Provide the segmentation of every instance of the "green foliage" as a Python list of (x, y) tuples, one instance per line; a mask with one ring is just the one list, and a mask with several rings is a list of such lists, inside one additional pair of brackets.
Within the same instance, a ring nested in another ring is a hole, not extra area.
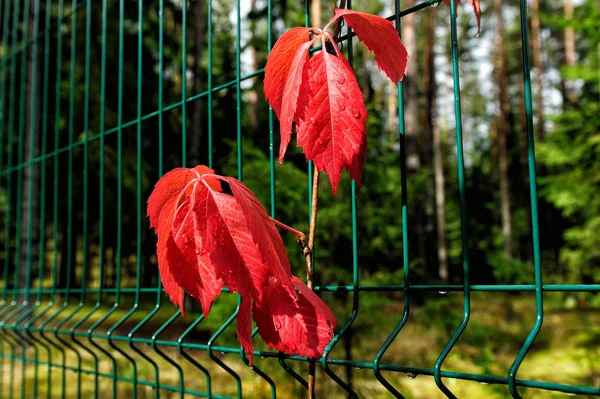
[(583, 50), (581, 60), (576, 67), (570, 68), (566, 71), (566, 76), (576, 78), (581, 84), (577, 104), (566, 104), (565, 112), (552, 118), (555, 125), (553, 132), (549, 134), (547, 140), (537, 147), (538, 157), (549, 170), (549, 174), (540, 179), (540, 194), (560, 211), (564, 221), (564, 229), (563, 234), (564, 246), (560, 248), (559, 262), (565, 267), (565, 276), (570, 282), (581, 281), (598, 281), (600, 277), (600, 213), (600, 108), (598, 83), (600, 79), (597, 42), (600, 37), (598, 27), (593, 21), (597, 21), (599, 11), (597, 3), (588, 2), (578, 11), (587, 13), (574, 25), (578, 35), (580, 46)]

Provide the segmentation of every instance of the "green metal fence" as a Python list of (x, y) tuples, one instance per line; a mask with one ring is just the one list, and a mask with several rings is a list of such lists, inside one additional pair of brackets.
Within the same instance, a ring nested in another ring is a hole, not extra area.
[[(306, 359), (256, 349), (257, 366), (243, 375), (233, 364), (244, 365), (240, 347), (218, 343), (224, 331), (231, 331), (237, 310), (207, 337), (194, 338), (194, 331), (206, 321), (200, 313), (181, 321), (180, 313), (164, 300), (159, 279), (148, 285), (142, 279), (142, 255), (145, 201), (144, 194), (152, 184), (142, 179), (143, 160), (153, 158), (160, 174), (166, 172), (164, 144), (174, 139), (163, 135), (163, 118), (175, 111), (181, 116), (181, 164), (186, 165), (187, 140), (186, 107), (201, 99), (206, 100), (208, 164), (213, 165), (213, 145), (220, 137), (213, 130), (213, 95), (235, 86), (238, 179), (242, 179), (244, 128), (241, 115), (243, 81), (262, 76), (262, 69), (243, 76), (241, 70), (242, 49), (241, 0), (231, 4), (236, 21), (235, 79), (213, 86), (213, 5), (209, 0), (206, 15), (208, 70), (206, 91), (193, 93), (181, 89), (181, 100), (163, 104), (164, 52), (181, 52), (181, 87), (187, 87), (187, 45), (175, 50), (164, 42), (164, 0), (150, 11), (138, 0), (137, 26), (125, 25), (125, 0), (118, 2), (118, 14), (109, 16), (110, 1), (102, 0), (100, 16), (92, 11), (93, 1), (0, 0), (2, 57), (0, 63), (0, 147), (0, 186), (3, 209), (3, 283), (0, 306), (0, 354), (2, 361), (0, 395), (34, 397), (121, 395), (121, 386), (127, 386), (128, 395), (146, 397), (164, 395), (223, 397), (214, 387), (215, 377), (234, 385), (238, 397), (243, 397), (246, 378), (262, 379), (274, 398), (280, 382), (259, 368), (267, 362), (279, 362), (300, 392), (307, 384), (302, 372)], [(347, 292), (352, 299), (352, 309), (320, 361), (321, 380), (329, 378), (354, 397), (358, 395), (339, 373), (340, 366), (366, 370), (393, 395), (402, 398), (402, 391), (388, 380), (391, 373), (431, 376), (445, 396), (457, 397), (447, 385), (453, 379), (507, 385), (511, 397), (519, 397), (519, 388), (559, 391), (570, 394), (600, 395), (600, 388), (519, 379), (519, 369), (543, 324), (545, 292), (600, 292), (599, 285), (555, 285), (543, 284), (538, 232), (536, 180), (526, 0), (520, 0), (520, 12), (532, 234), (534, 280), (524, 285), (471, 285), (463, 159), (456, 5), (450, 7), (453, 82), (461, 214), (463, 284), (457, 285), (413, 285), (410, 276), (406, 167), (402, 83), (397, 86), (402, 179), (398, 188), (404, 196), (401, 205), (403, 241), (403, 279), (384, 286), (365, 286), (359, 282), (356, 186), (352, 185), (353, 264), (352, 279), (342, 286), (315, 286), (318, 292)], [(536, 314), (529, 333), (507, 375), (490, 375), (444, 370), (444, 363), (462, 333), (469, 327), (472, 291), (530, 292), (534, 295)], [(464, 317), (430, 369), (385, 362), (385, 353), (407, 324), (411, 308), (411, 292), (462, 292)], [(361, 315), (359, 295), (364, 292), (402, 293), (404, 310), (397, 315), (398, 323), (372, 358), (353, 360), (329, 355)], [(156, 15), (158, 19), (158, 83), (142, 82), (142, 46), (147, 34), (141, 27)], [(137, 50), (137, 92), (126, 99), (123, 90), (124, 72), (125, 30), (137, 30), (137, 44), (128, 43), (127, 51)], [(136, 240), (135, 281), (122, 281), (121, 242)], [(276, 120), (269, 111), (271, 214), (276, 208), (274, 137)], [(158, 154), (145, 155), (142, 140), (145, 122), (158, 125)], [(407, 10), (396, 1), (393, 19), (399, 28), (403, 16), (439, 4), (439, 0), (426, 0)], [(90, 126), (90, 85), (100, 85), (99, 126)], [(91, 33), (95, 29), (99, 35), (101, 81), (90, 82), (91, 54), (99, 48)], [(116, 240), (116, 252), (111, 260), (100, 249), (97, 270), (92, 270), (89, 247), (105, 248), (107, 240)], [(107, 49), (106, 40), (110, 18), (118, 18), (119, 48)], [(187, 43), (189, 16), (186, 0), (181, 0), (181, 43)], [(107, 168), (116, 168), (114, 197), (106, 201)], [(114, 127), (106, 124), (106, 103), (117, 101)], [(123, 201), (123, 184), (134, 184), (136, 195), (128, 204)], [(122, 224), (133, 223), (138, 227), (136, 237), (123, 237)], [(99, 226), (98, 243), (88, 240), (92, 216)], [(147, 95), (158, 95), (158, 108), (148, 111), (143, 105)], [(272, 47), (272, 3), (268, 0), (268, 47)], [(123, 151), (135, 151), (136, 165), (123, 165)], [(83, 132), (76, 132), (74, 118), (83, 107)], [(74, 179), (82, 190), (82, 203), (73, 203)], [(204, 390), (190, 390), (189, 381), (204, 379)], [(352, 32), (343, 37), (352, 64)], [(106, 212), (115, 218), (114, 231), (105, 229)], [(114, 271), (114, 288), (106, 286), (109, 263)], [(118, 65), (107, 65), (107, 52), (117, 52)], [(123, 108), (135, 102), (135, 116), (124, 117)], [(89, 170), (94, 167), (101, 178), (91, 186)], [(59, 284), (60, 262), (66, 262), (65, 282)], [(149, 321), (166, 312), (170, 312), (157, 327)], [(62, 54), (65, 41), (84, 43), (70, 46), (70, 54)], [(93, 272), (99, 277), (97, 287), (86, 284)], [(152, 307), (143, 307), (141, 297), (154, 297)], [(80, 212), (83, 226), (74, 226), (73, 213)], [(160, 338), (165, 332), (176, 329), (177, 338)], [(124, 144), (125, 130), (131, 131), (134, 142)], [(116, 79), (116, 89), (107, 94), (108, 81)], [(83, 62), (85, 77), (74, 76)], [(69, 71), (61, 67), (66, 56), (70, 59)], [(94, 216), (89, 213), (92, 201), (98, 204)], [(64, 172), (68, 179), (65, 187), (59, 183)], [(308, 165), (308, 182), (312, 181), (312, 165)], [(307, 1), (304, 20), (309, 23)], [(69, 102), (60, 101), (67, 91)], [(181, 364), (192, 364), (194, 372)], [(28, 69), (42, 73), (27, 74)]]

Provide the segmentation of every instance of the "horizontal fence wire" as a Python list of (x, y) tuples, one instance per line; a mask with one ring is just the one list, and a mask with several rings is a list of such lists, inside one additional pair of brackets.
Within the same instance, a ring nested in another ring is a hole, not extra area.
[[(185, 319), (165, 299), (160, 279), (145, 281), (145, 219), (146, 192), (151, 185), (141, 173), (150, 161), (156, 165), (156, 180), (175, 164), (192, 168), (188, 144), (192, 132), (188, 123), (188, 107), (205, 104), (206, 161), (210, 168), (217, 166), (214, 149), (222, 132), (213, 132), (218, 97), (226, 93), (235, 105), (235, 165), (238, 179), (243, 181), (244, 151), (243, 99), (246, 82), (263, 76), (264, 68), (243, 74), (242, 0), (232, 5), (229, 16), (235, 20), (235, 73), (216, 85), (214, 3), (209, 0), (206, 9), (206, 90), (192, 93), (188, 87), (190, 2), (183, 0), (176, 14), (163, 1), (137, 0), (136, 16), (126, 15), (126, 0), (113, 7), (109, 0), (96, 4), (90, 0), (0, 0), (1, 39), (0, 78), (0, 193), (3, 199), (3, 282), (0, 305), (0, 397), (67, 397), (71, 391), (78, 397), (173, 395), (224, 398), (217, 383), (234, 386), (235, 397), (256, 396), (244, 388), (250, 379), (263, 381), (265, 396), (276, 397), (280, 383), (262, 364), (277, 362), (303, 396), (306, 388), (306, 358), (257, 349), (253, 353), (260, 360), (247, 374), (248, 361), (239, 345), (222, 343), (234, 327), (238, 311), (234, 302), (220, 323), (199, 339), (196, 332), (209, 321), (195, 311)], [(347, 293), (350, 309), (319, 362), (323, 379), (330, 379), (351, 397), (359, 397), (356, 389), (340, 374), (340, 367), (367, 370), (392, 396), (403, 397), (402, 389), (391, 382), (391, 373), (431, 376), (444, 396), (455, 398), (450, 379), (505, 385), (513, 398), (520, 398), (520, 387), (600, 397), (600, 388), (518, 378), (520, 368), (542, 326), (544, 292), (600, 292), (600, 284), (543, 284), (540, 254), (526, 0), (519, 0), (527, 146), (534, 280), (526, 284), (471, 284), (468, 238), (459, 71), (457, 13), (455, 2), (450, 2), (450, 20), (454, 108), (462, 251), (462, 284), (411, 284), (408, 227), (408, 198), (403, 83), (397, 85), (401, 182), (402, 281), (384, 285), (364, 285), (360, 282), (357, 185), (352, 181), (349, 197), (351, 212), (343, 222), (352, 225), (352, 265), (348, 280), (342, 285), (315, 285), (319, 293)], [(506, 376), (445, 370), (444, 363), (465, 330), (469, 328), (472, 292), (533, 292), (536, 317)], [(385, 354), (410, 321), (411, 293), (462, 293), (462, 318), (429, 369), (387, 362)], [(395, 316), (399, 321), (370, 359), (341, 358), (335, 348), (349, 336), (358, 319), (370, 317), (361, 310), (360, 292), (402, 293), (402, 311)], [(277, 206), (275, 150), (276, 122), (272, 108), (268, 110), (269, 212), (275, 219)], [(144, 82), (144, 41), (155, 35), (158, 83)], [(402, 17), (439, 4), (442, 0), (427, 0), (405, 10), (397, 0), (391, 19), (400, 33)], [(146, 124), (157, 124), (157, 154), (147, 154), (142, 140)], [(166, 120), (176, 114), (181, 121), (177, 147), (164, 131)], [(274, 43), (273, 1), (266, 0), (268, 52)], [(136, 76), (125, 75), (125, 51), (137, 52)], [(350, 65), (354, 65), (353, 31), (341, 36)], [(180, 97), (176, 100), (164, 80), (179, 72)], [(306, 183), (310, 218), (313, 163), (308, 162)], [(135, 255), (130, 263), (122, 254), (123, 242), (134, 241)], [(107, 48), (108, 38), (117, 25), (118, 48)], [(124, 82), (135, 79), (136, 93), (124, 93)], [(135, 236), (124, 236), (124, 223), (135, 225)], [(135, 280), (123, 280), (125, 267), (134, 269)], [(101, 91), (98, 105), (90, 96), (92, 85)], [(304, 3), (304, 21), (310, 27), (309, 0)], [(189, 382), (202, 379), (203, 389), (189, 389)], [(170, 35), (179, 34), (182, 48), (175, 48)], [(91, 113), (98, 113), (99, 126), (91, 126)], [(168, 10), (170, 23), (177, 17), (178, 30), (166, 23)], [(100, 70), (100, 81), (91, 80), (94, 68)], [(92, 242), (89, 232), (97, 228), (98, 242)], [(134, 190), (135, 198), (127, 198), (124, 187)], [(98, 181), (90, 179), (90, 169), (97, 169)], [(159, 32), (144, 29), (154, 23)], [(64, 275), (58, 273), (63, 262), (66, 266)], [(148, 104), (156, 95), (156, 106)], [(184, 360), (194, 368), (183, 368)]]

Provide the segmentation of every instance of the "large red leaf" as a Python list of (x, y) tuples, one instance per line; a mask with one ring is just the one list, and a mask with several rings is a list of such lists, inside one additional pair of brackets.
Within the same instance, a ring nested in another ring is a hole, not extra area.
[(172, 256), (168, 256), (168, 251), (167, 246), (170, 240), (171, 234), (171, 227), (176, 213), (177, 197), (173, 195), (164, 205), (160, 214), (160, 218), (157, 223), (158, 227), (156, 230), (158, 236), (157, 249), (158, 266), (162, 283), (165, 291), (170, 300), (179, 307), (183, 316), (184, 313), (184, 306), (183, 289), (177, 282), (172, 272), (173, 268), (169, 261)]
[(331, 312), (318, 296), (317, 296), (296, 277), (292, 277), (294, 286), (301, 292), (296, 301), (293, 296), (293, 290), (280, 284), (275, 278), (271, 277), (263, 301), (255, 302), (253, 308), (254, 319), (258, 327), (260, 335), (269, 347), (290, 354), (294, 354), (311, 358), (320, 358), (333, 336), (333, 331), (336, 321)]
[[(290, 354), (314, 357), (320, 357), (331, 338), (335, 321), (333, 314), (321, 300), (299, 280), (291, 275), (290, 266), (281, 238), (273, 222), (260, 202), (248, 188), (236, 179), (214, 175), (209, 168), (180, 170), (166, 176), (165, 180), (178, 187), (178, 191), (159, 181), (155, 189), (161, 192), (152, 195), (148, 212), (159, 218), (155, 228), (158, 236), (157, 253), (161, 279), (168, 297), (183, 311), (183, 290), (199, 302), (205, 315), (209, 313), (211, 304), (220, 293), (223, 285), (241, 295), (237, 326), (238, 338), (251, 363), (253, 362), (252, 329), (252, 312), (266, 342), (271, 346)], [(227, 182), (232, 195), (221, 192), (220, 180)], [(168, 199), (159, 205), (168, 194)]]
[(302, 147), (307, 159), (313, 161), (319, 170), (325, 170), (331, 180), (333, 192), (336, 194), (342, 170), (347, 168), (351, 177), (360, 186), (367, 144), (366, 125), (367, 112), (363, 100), (362, 93), (350, 66), (340, 53), (336, 56), (322, 51), (310, 59), (305, 69), (302, 87), (302, 96), (298, 112), (297, 139), (298, 145)]
[[(167, 249), (169, 256), (172, 273), (177, 282), (189, 295), (200, 303), (205, 317), (209, 314), (211, 304), (221, 292), (223, 284), (221, 280), (217, 278), (212, 262), (209, 257), (201, 251), (202, 244), (196, 231), (200, 228), (197, 224), (198, 219), (196, 213), (200, 207), (196, 207), (197, 197), (195, 191), (179, 208), (173, 222), (172, 235), (169, 239)], [(171, 239), (175, 245), (175, 249), (171, 243)]]
[[(263, 260), (263, 256), (253, 238), (249, 227), (245, 220), (243, 211), (235, 198), (229, 195), (206, 189), (208, 193), (206, 203), (207, 212), (197, 212), (199, 218), (209, 217), (206, 224), (207, 230), (198, 232), (202, 241), (211, 240), (216, 244), (208, 247), (209, 256), (214, 265), (216, 274), (231, 291), (239, 292), (243, 296), (261, 298), (270, 273), (270, 268)], [(205, 247), (201, 251), (206, 252)]]
[(287, 285), (291, 287), (291, 269), (289, 261), (282, 239), (268, 214), (256, 196), (243, 184), (237, 180), (232, 178), (227, 178), (233, 194), (243, 212), (245, 220), (251, 231), (252, 236), (258, 247), (263, 257), (263, 262), (268, 265), (271, 274), (277, 278), (280, 283)]
[(242, 297), (238, 310), (237, 323), (237, 335), (244, 351), (248, 357), (250, 364), (253, 365), (253, 356), (252, 333), (252, 321), (251, 316), (252, 298)]
[(362, 41), (369, 50), (374, 52), (376, 62), (379, 68), (395, 83), (400, 82), (406, 73), (408, 54), (400, 39), (397, 31), (394, 27), (391, 21), (378, 16), (361, 12), (345, 9), (336, 9), (334, 18), (343, 17), (346, 22), (355, 32), (359, 40)]
[[(186, 185), (200, 174), (214, 174), (213, 170), (203, 165), (199, 165), (192, 169), (184, 168), (175, 168), (164, 175), (157, 183), (153, 191), (148, 200), (147, 214), (150, 220), (150, 226), (156, 229), (158, 225), (160, 212), (168, 200), (175, 194), (179, 195)], [(220, 183), (215, 178), (208, 178), (207, 182), (214, 190), (221, 191)], [(188, 190), (188, 196), (191, 189)]]
[(300, 46), (290, 65), (288, 74), (283, 91), (282, 105), (280, 117), (280, 131), (281, 139), (280, 143), (279, 162), (282, 163), (285, 155), (286, 150), (291, 138), (292, 130), (292, 122), (297, 121), (295, 117), (299, 100), (300, 89), (305, 65), (309, 58), (309, 49), (313, 42), (312, 40)]
[(302, 27), (295, 27), (285, 32), (276, 42), (269, 55), (265, 68), (264, 91), (266, 98), (277, 115), (281, 120), (281, 111), (283, 94), (291, 63), (299, 48), (304, 43), (309, 40), (309, 36), (310, 28)]

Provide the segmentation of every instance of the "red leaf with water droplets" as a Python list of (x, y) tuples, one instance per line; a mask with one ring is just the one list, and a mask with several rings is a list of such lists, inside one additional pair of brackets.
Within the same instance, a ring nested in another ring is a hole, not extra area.
[(309, 36), (310, 28), (302, 27), (295, 27), (285, 32), (276, 42), (269, 55), (265, 68), (264, 91), (266, 98), (277, 115), (281, 119), (282, 100), (284, 95), (284, 89), (291, 65), (291, 63), (300, 47), (309, 40)]
[[(211, 304), (221, 292), (224, 285), (242, 297), (238, 315), (237, 328), (238, 339), (252, 364), (253, 358), (251, 310), (254, 302), (255, 314), (260, 318), (264, 336), (270, 337), (269, 345), (280, 348), (290, 354), (319, 357), (332, 334), (333, 314), (319, 298), (296, 278), (291, 275), (290, 264), (281, 239), (273, 221), (257, 198), (244, 184), (233, 178), (214, 175), (206, 166), (192, 169), (180, 169), (165, 175), (164, 180), (158, 182), (148, 202), (148, 214), (154, 222), (158, 240), (157, 248), (158, 264), (164, 288), (170, 299), (183, 311), (183, 290), (201, 304), (204, 314), (208, 316)], [(269, 329), (268, 320), (283, 327)], [(231, 195), (222, 191), (221, 182), (231, 190)], [(280, 344), (274, 343), (275, 338)]]
[(177, 202), (178, 198), (174, 196), (167, 200), (163, 207), (158, 210), (160, 213), (160, 218), (157, 224), (156, 232), (158, 236), (157, 249), (158, 266), (162, 283), (166, 293), (169, 298), (175, 305), (179, 307), (183, 316), (184, 313), (184, 301), (182, 288), (177, 282), (172, 272), (173, 268), (170, 265), (168, 253), (168, 245), (170, 242), (169, 238), (173, 239), (170, 234), (173, 221), (175, 215)]
[(374, 53), (376, 62), (379, 68), (395, 83), (401, 82), (407, 70), (408, 53), (391, 21), (375, 15), (346, 9), (336, 9), (334, 19), (343, 17), (346, 22), (355, 32), (359, 40), (364, 43), (367, 48)]
[[(321, 358), (325, 348), (333, 338), (333, 331), (336, 321), (332, 313), (317, 295), (296, 277), (292, 277), (293, 287), (299, 291), (299, 295), (288, 287), (283, 286), (274, 278), (270, 278), (263, 301), (255, 302), (253, 308), (253, 315), (260, 335), (270, 348), (287, 353), (291, 353), (310, 358)], [(293, 299), (296, 294), (298, 299)]]
[(325, 170), (331, 181), (333, 192), (336, 194), (342, 170), (347, 169), (360, 188), (360, 185), (367, 145), (366, 124), (367, 113), (363, 100), (362, 93), (350, 66), (343, 56), (338, 52), (337, 56), (322, 51), (310, 59), (306, 67), (301, 91), (302, 95), (298, 110), (297, 137), (298, 145), (303, 147), (307, 160), (313, 160), (318, 170)]
[[(480, 22), (481, 18), (481, 11), (480, 0), (468, 0), (468, 4), (473, 8), (473, 11), (476, 17), (477, 23), (477, 30), (476, 37), (479, 36), (480, 32), (481, 24)], [(449, 6), (450, 6), (450, 0), (444, 0), (444, 3)], [(460, 0), (456, 0), (456, 4), (457, 4), (461, 1)]]
[[(163, 175), (161, 179), (157, 182), (153, 191), (148, 200), (147, 214), (150, 220), (150, 227), (157, 229), (159, 221), (159, 217), (161, 210), (169, 199), (174, 195), (180, 193), (189, 182), (197, 178), (198, 174), (214, 174), (213, 170), (203, 165), (199, 165), (192, 169), (184, 168), (176, 168)], [(208, 178), (206, 181), (214, 190), (221, 191), (220, 183), (215, 178)], [(189, 187), (187, 194), (191, 193), (191, 187)]]
[(230, 178), (225, 179), (229, 184), (233, 194), (243, 212), (245, 221), (250, 228), (253, 238), (263, 256), (263, 261), (269, 267), (270, 273), (281, 283), (291, 287), (291, 267), (281, 237), (269, 216), (263, 206), (253, 193), (244, 185), (236, 179)]
[(206, 232), (199, 232), (201, 236), (214, 241), (215, 245), (208, 249), (210, 257), (214, 264), (217, 276), (223, 279), (224, 284), (232, 291), (239, 292), (241, 296), (261, 297), (269, 275), (269, 267), (263, 261), (263, 256), (253, 239), (250, 229), (245, 220), (242, 209), (234, 197), (223, 193), (214, 192), (209, 190), (207, 198), (208, 219)]
[(237, 335), (242, 347), (248, 358), (250, 364), (253, 364), (253, 355), (252, 332), (252, 321), (251, 317), (252, 299), (247, 297), (242, 297), (238, 311), (237, 322)]
[(172, 233), (167, 244), (167, 252), (171, 270), (176, 281), (189, 295), (200, 303), (205, 317), (209, 314), (211, 304), (221, 292), (223, 284), (221, 280), (217, 278), (214, 266), (210, 258), (201, 250), (203, 245), (196, 231), (206, 228), (199, 225), (197, 212), (202, 212), (202, 204), (198, 202), (196, 192), (198, 188), (198, 182), (192, 192), (191, 196), (180, 205), (172, 225)]
[(314, 41), (310, 41), (300, 46), (291, 63), (288, 73), (283, 92), (283, 97), (280, 118), (280, 133), (281, 139), (280, 143), (279, 162), (282, 163), (286, 152), (287, 147), (290, 141), (292, 132), (292, 124), (295, 119), (298, 106), (300, 91), (305, 64), (309, 59), (309, 49)]

